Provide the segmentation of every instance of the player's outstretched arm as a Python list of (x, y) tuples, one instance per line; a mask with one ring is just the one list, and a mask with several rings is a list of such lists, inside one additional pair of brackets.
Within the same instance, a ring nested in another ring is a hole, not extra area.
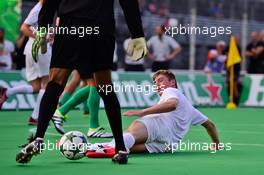
[(158, 114), (163, 113), (170, 112), (176, 109), (178, 103), (177, 99), (173, 98), (170, 99), (163, 103), (157, 104), (151, 107), (141, 110), (131, 110), (124, 113), (123, 115), (126, 116), (130, 117), (131, 116), (136, 116), (141, 117), (152, 114)]
[(119, 0), (121, 6), (123, 10), (124, 14), (127, 24), (132, 36), (130, 37), (133, 39), (137, 38), (144, 37), (144, 35), (141, 18), (139, 7), (138, 0)]
[(211, 121), (209, 120), (206, 121), (206, 122), (202, 124), (203, 128), (204, 126), (205, 128), (207, 131), (207, 132), (211, 138), (212, 142), (216, 144), (216, 149), (218, 149), (218, 144), (220, 143), (219, 138), (215, 124)]
[(25, 36), (35, 38), (35, 35), (30, 28), (31, 26), (27, 24), (23, 23), (20, 28), (20, 30)]
[(123, 10), (125, 18), (127, 22), (128, 27), (130, 31), (132, 40), (128, 43), (127, 53), (133, 61), (137, 61), (143, 58), (147, 55), (148, 52), (147, 45), (146, 41), (144, 37), (144, 33), (142, 25), (141, 17), (139, 7), (138, 0), (119, 0), (121, 6)]

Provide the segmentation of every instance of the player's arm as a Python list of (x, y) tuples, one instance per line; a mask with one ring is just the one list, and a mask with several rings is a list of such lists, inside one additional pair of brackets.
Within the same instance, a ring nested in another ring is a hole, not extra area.
[(178, 47), (174, 49), (172, 53), (167, 56), (167, 59), (170, 60), (175, 58), (182, 50), (182, 48), (180, 47)]
[(171, 47), (173, 48), (172, 54), (171, 52), (170, 54), (165, 57), (169, 60), (170, 60), (174, 59), (182, 50), (181, 46), (173, 39), (171, 37), (169, 41)]
[(61, 0), (44, 0), (42, 7), (39, 14), (38, 23), (39, 27), (46, 27), (46, 28), (53, 23), (54, 18), (55, 14), (57, 11), (60, 4)]
[(144, 37), (144, 35), (141, 18), (139, 7), (138, 0), (119, 0), (121, 6), (123, 10), (125, 18), (126, 19), (129, 30), (130, 30), (132, 39), (143, 37)]
[(260, 45), (252, 52), (256, 54), (255, 55), (259, 56), (260, 55), (264, 52), (264, 44), (262, 44)]
[(217, 145), (216, 149), (218, 149), (218, 144), (220, 143), (219, 138), (216, 127), (212, 121), (208, 120), (206, 122), (201, 125), (207, 130), (207, 132), (209, 135), (213, 143), (215, 143)]
[(130, 31), (132, 40), (128, 43), (127, 53), (133, 61), (137, 61), (145, 57), (148, 51), (146, 41), (144, 37), (144, 33), (142, 25), (141, 17), (139, 7), (138, 0), (119, 0), (121, 6), (123, 10), (124, 14), (128, 27)]
[(28, 37), (35, 38), (35, 34), (33, 32), (30, 27), (31, 27), (31, 26), (25, 23), (24, 22), (21, 26), (20, 30), (24, 35)]
[(165, 102), (158, 104), (155, 105), (151, 107), (141, 110), (132, 110), (128, 111), (123, 114), (125, 116), (136, 116), (141, 117), (152, 114), (157, 114), (170, 112), (176, 109), (177, 108), (178, 100), (175, 98), (170, 98)]

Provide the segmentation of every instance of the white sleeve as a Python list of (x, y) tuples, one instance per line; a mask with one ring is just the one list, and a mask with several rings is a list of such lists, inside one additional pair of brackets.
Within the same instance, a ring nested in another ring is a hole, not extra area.
[(169, 37), (168, 43), (169, 41), (169, 46), (173, 48), (174, 49), (180, 48), (181, 47), (179, 43), (175, 40), (173, 38)]
[(24, 22), (26, 24), (32, 26), (36, 24), (37, 24), (38, 20), (39, 10), (37, 7), (38, 5), (39, 4), (35, 5), (33, 9), (32, 9), (27, 17)]
[(177, 90), (174, 88), (169, 88), (165, 89), (162, 95), (163, 100), (166, 101), (172, 98), (180, 99), (179, 98), (179, 97), (177, 93)]
[(147, 45), (150, 49), (152, 47), (153, 41), (153, 37), (152, 37), (147, 41)]
[(208, 117), (207, 117), (199, 111), (196, 109), (194, 109), (194, 112), (192, 116), (193, 118), (192, 119), (192, 123), (191, 124), (195, 126), (198, 125), (200, 125), (204, 123), (208, 120)]

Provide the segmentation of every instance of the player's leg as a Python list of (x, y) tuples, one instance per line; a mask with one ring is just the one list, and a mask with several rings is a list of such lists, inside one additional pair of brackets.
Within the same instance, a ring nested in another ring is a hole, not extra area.
[(72, 109), (76, 106), (85, 101), (86, 101), (89, 95), (90, 87), (88, 86), (86, 86), (82, 88), (75, 92), (71, 97), (65, 104), (58, 108), (58, 111), (62, 114), (60, 115), (64, 116)]
[(149, 153), (147, 149), (145, 144), (137, 144), (133, 146), (130, 150), (131, 153)]
[(33, 155), (35, 155), (39, 154), (42, 147), (43, 142), (45, 133), (48, 127), (49, 122), (53, 115), (56, 109), (59, 99), (60, 96), (63, 91), (66, 84), (68, 78), (71, 72), (71, 70), (58, 68), (52, 68), (50, 71), (49, 79), (49, 83), (47, 85), (46, 90), (43, 96), (40, 104), (39, 115), (38, 123), (37, 127), (37, 131), (34, 138), (34, 139), (35, 140), (28, 144), (18, 153), (16, 157), (16, 161), (19, 163), (28, 163), (31, 159)]
[(47, 85), (46, 90), (42, 98), (40, 107), (39, 116), (39, 121), (37, 130), (35, 138), (44, 138), (45, 133), (48, 126), (48, 124), (54, 113), (56, 109), (61, 93), (62, 93), (67, 82), (67, 80), (71, 72), (71, 70), (67, 69), (55, 68), (50, 69), (49, 82)]
[[(139, 121), (134, 121), (129, 127), (127, 131), (123, 134), (124, 142), (126, 149), (129, 150), (133, 148), (133, 146), (135, 150), (141, 148), (143, 147), (141, 146), (136, 146), (139, 145), (145, 144), (148, 138), (148, 133), (147, 129), (143, 123)], [(146, 148), (142, 149), (145, 150), (145, 149)]]
[[(88, 99), (85, 99), (87, 100), (83, 102), (83, 113), (84, 117), (88, 117), (89, 113), (90, 113), (89, 110), (88, 103)], [(82, 79), (81, 84), (82, 89), (83, 87), (87, 86), (87, 84), (85, 80), (83, 80)]]
[(28, 94), (35, 93), (39, 91), (40, 87), (39, 83), (34, 83), (30, 85), (26, 84), (17, 86), (10, 88), (8, 88), (0, 87), (0, 109), (1, 109), (4, 102), (11, 96), (18, 94)]
[(122, 126), (121, 111), (120, 104), (116, 95), (114, 91), (114, 88), (111, 79), (111, 69), (107, 70), (99, 71), (95, 72), (94, 77), (98, 90), (99, 95), (100, 95), (103, 100), (105, 108), (105, 109), (108, 119), (115, 141), (116, 145), (115, 149), (116, 153), (113, 157), (112, 159), (113, 163), (126, 164), (128, 160), (128, 154), (126, 150), (122, 133)]
[(79, 74), (76, 70), (74, 71), (73, 72), (73, 76), (70, 82), (68, 83), (67, 84), (67, 85), (64, 90), (63, 95), (60, 100), (59, 105), (61, 106), (67, 102), (70, 98), (71, 96), (79, 85), (80, 83), (80, 78)]
[[(129, 150), (134, 153), (145, 152), (147, 151), (145, 144), (148, 138), (148, 133), (147, 129), (143, 123), (139, 121), (134, 121), (129, 127), (127, 131), (123, 134), (123, 137), (126, 149)], [(103, 143), (98, 143), (94, 145), (98, 145), (105, 147), (106, 148), (111, 147), (116, 147), (116, 144), (114, 138), (111, 142)], [(96, 151), (96, 146), (95, 146), (95, 150), (93, 150), (93, 152)], [(101, 151), (99, 152), (100, 156), (102, 154)], [(89, 154), (88, 155), (89, 157)]]
[(90, 88), (89, 86), (85, 86), (74, 93), (68, 101), (63, 105), (58, 108), (55, 113), (53, 117), (52, 116), (52, 120), (55, 126), (55, 128), (60, 134), (64, 134), (65, 132), (63, 125), (63, 123), (66, 119), (66, 116), (68, 112), (76, 106), (87, 100), (88, 96), (89, 96)]
[(46, 87), (48, 82), (48, 76), (42, 76), (44, 77), (38, 78), (38, 80), (40, 85), (40, 89), (38, 94), (36, 103), (33, 110), (32, 114), (29, 120), (29, 124), (37, 124), (39, 112), (39, 108), (41, 100), (45, 92)]
[(122, 134), (122, 126), (121, 111), (120, 104), (116, 95), (114, 91), (114, 89), (111, 78), (111, 71), (110, 69), (108, 70), (98, 71), (94, 73), (94, 76), (95, 82), (98, 88), (98, 92), (101, 97), (103, 100), (105, 106), (105, 110), (108, 118), (113, 135), (115, 139), (116, 145), (116, 152), (122, 151), (126, 151)]
[(41, 93), (41, 80), (42, 79), (38, 78), (36, 79), (35, 79), (31, 81), (30, 82), (30, 83), (33, 88), (35, 92), (38, 92), (37, 101), (34, 107), (33, 106), (33, 111), (31, 115), (28, 120), (28, 124), (31, 125), (36, 125), (38, 121), (38, 114), (37, 112), (39, 108), (38, 103), (39, 100), (42, 100), (38, 98), (40, 97), (39, 96)]
[[(77, 62), (79, 55), (80, 46), (81, 44), (78, 35), (65, 35), (55, 35), (50, 66), (49, 78), (49, 82), (47, 85), (46, 90), (43, 96), (40, 104), (38, 125), (37, 127), (37, 131), (35, 135), (35, 140), (27, 145), (25, 148), (23, 148), (17, 156), (17, 162), (22, 163), (28, 163), (33, 155), (40, 153), (41, 145), (43, 142), (45, 133), (47, 129), (49, 122), (53, 115), (57, 107), (60, 95), (61, 95), (67, 82), (68, 78), (70, 74), (77, 66)], [(73, 19), (64, 17), (60, 19), (60, 27), (65, 27), (78, 26), (79, 24)]]
[(87, 105), (90, 110), (89, 130), (88, 131), (87, 136), (90, 137), (109, 138), (113, 137), (114, 136), (110, 133), (105, 132), (105, 129), (99, 125), (99, 111), (100, 101), (100, 97), (97, 91), (94, 80), (92, 79), (90, 79), (86, 81), (86, 84), (90, 87), (90, 91), (89, 96), (87, 101)]

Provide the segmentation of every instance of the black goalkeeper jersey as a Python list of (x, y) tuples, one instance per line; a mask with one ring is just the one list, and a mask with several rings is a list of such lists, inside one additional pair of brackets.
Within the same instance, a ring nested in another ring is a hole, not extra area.
[[(52, 24), (54, 18), (55, 12), (60, 17), (82, 18), (86, 20), (99, 25), (99, 26), (103, 26), (104, 30), (110, 30), (107, 32), (113, 33), (115, 28), (114, 9), (114, 0), (44, 0), (43, 6), (40, 12), (39, 17), (39, 27), (47, 26), (48, 24)], [(120, 4), (122, 8), (130, 31), (133, 38), (143, 37), (144, 36), (140, 14), (137, 0), (119, 0)]]

